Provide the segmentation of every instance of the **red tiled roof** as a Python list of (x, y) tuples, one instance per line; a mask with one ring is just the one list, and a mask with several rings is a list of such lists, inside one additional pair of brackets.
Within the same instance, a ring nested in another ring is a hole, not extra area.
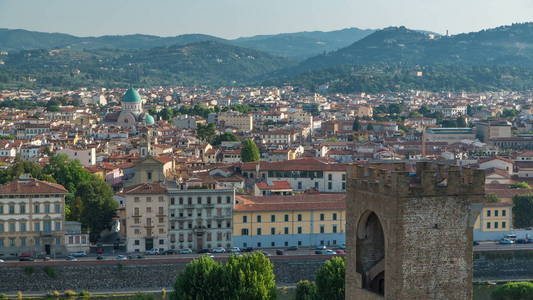
[(292, 187), (289, 182), (285, 181), (272, 181), (272, 185), (270, 185), (266, 182), (260, 182), (256, 183), (257, 187), (261, 190), (285, 190), (292, 189)]
[(260, 197), (244, 196), (235, 196), (240, 203), (235, 206), (235, 211), (276, 211), (299, 210), (342, 210), (346, 208), (346, 204), (345, 200), (346, 194), (340, 194), (302, 194), (287, 196), (264, 196)]
[(17, 179), (2, 185), (0, 185), (0, 194), (4, 195), (15, 194), (65, 194), (69, 192), (62, 185), (39, 180), (35, 179)]
[[(275, 162), (259, 162), (260, 166), (260, 171), (268, 171), (272, 170), (279, 171), (346, 171), (346, 165), (342, 164), (325, 162), (315, 158), (304, 158), (302, 159), (290, 160)], [(250, 163), (242, 163), (242, 169), (250, 171), (256, 169), (257, 162)]]

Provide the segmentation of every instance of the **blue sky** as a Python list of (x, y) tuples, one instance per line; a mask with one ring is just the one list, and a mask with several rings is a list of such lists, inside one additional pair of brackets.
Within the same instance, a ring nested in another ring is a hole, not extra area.
[(467, 32), (519, 22), (533, 21), (533, 0), (333, 0), (135, 0), (0, 0), (0, 28), (18, 28), (50, 32), (61, 32), (84, 36), (140, 33), (167, 36), (189, 33), (203, 33), (228, 38), (261, 34), (317, 30), (326, 31), (350, 27), (369, 28), (378, 28), (401, 25), (415, 29), (421, 29), (444, 33), (448, 29), (451, 34)]

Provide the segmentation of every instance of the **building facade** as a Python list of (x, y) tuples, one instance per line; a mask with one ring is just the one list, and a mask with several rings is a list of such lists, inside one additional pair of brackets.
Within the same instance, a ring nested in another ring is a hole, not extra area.
[(65, 196), (68, 192), (63, 186), (48, 182), (30, 178), (20, 178), (0, 186), (0, 254), (4, 256), (16, 256), (22, 253), (28, 253), (33, 256), (42, 255), (49, 255), (53, 256), (65, 253), (64, 232), (64, 205)]

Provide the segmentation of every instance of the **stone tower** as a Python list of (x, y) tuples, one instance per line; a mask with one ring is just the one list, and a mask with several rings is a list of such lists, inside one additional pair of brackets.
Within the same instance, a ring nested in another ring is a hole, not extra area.
[(472, 299), (473, 226), (484, 199), (484, 176), (483, 171), (425, 162), (416, 164), (416, 172), (409, 173), (405, 164), (387, 164), (351, 167), (348, 171), (349, 179), (347, 197), (347, 243), (346, 300), (393, 299), (397, 300)]

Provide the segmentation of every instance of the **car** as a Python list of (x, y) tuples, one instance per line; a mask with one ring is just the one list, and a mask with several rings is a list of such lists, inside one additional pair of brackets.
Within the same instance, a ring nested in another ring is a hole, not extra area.
[(241, 249), (237, 247), (233, 247), (229, 248), (227, 252), (232, 253), (237, 253), (241, 252)]
[(339, 250), (335, 250), (336, 254), (338, 254), (342, 255), (346, 254), (346, 251), (342, 249), (337, 249)]
[(127, 260), (127, 257), (123, 255), (119, 255), (115, 258), (118, 260)]
[(474, 241), (473, 244), (473, 246), (478, 246), (479, 244), (479, 242), (478, 241)]
[(296, 246), (291, 246), (287, 248), (287, 251), (294, 251), (298, 250), (298, 247)]
[(96, 251), (97, 254), (102, 255), (104, 253), (104, 249), (102, 248), (98, 248)]
[(276, 255), (284, 255), (284, 251), (280, 249), (277, 249), (276, 251)]
[(256, 250), (255, 248), (251, 247), (246, 247), (248, 248), (244, 248), (243, 251), (244, 252), (252, 252)]
[(30, 257), (19, 257), (19, 261), (34, 261), (34, 258)]
[(508, 239), (513, 240), (517, 238), (516, 234), (507, 234), (505, 237), (505, 239)]
[(315, 250), (315, 252), (314, 253), (319, 255), (324, 254), (323, 251), (324, 250)]
[(515, 243), (516, 242), (518, 244), (527, 244), (528, 242), (528, 240), (526, 239), (516, 239)]
[(188, 248), (183, 248), (185, 249), (181, 249), (179, 250), (179, 254), (192, 254), (193, 252), (192, 250)]
[(2, 259), (0, 259), (0, 263), (4, 263), (6, 262)]
[(66, 260), (69, 261), (77, 261), (79, 260), (75, 257), (71, 255), (70, 255), (66, 257)]
[(346, 249), (346, 245), (344, 244), (343, 244), (338, 247), (336, 248), (344, 250)]
[(224, 253), (226, 252), (225, 248), (221, 247), (218, 247), (211, 250), (213, 251), (211, 252), (216, 253)]
[(509, 239), (503, 238), (505, 239), (500, 240), (499, 243), (500, 244), (514, 244), (514, 241)]
[(139, 254), (140, 255), (130, 255), (126, 258), (131, 259), (142, 259), (145, 257), (143, 256)]
[(197, 250), (197, 253), (200, 254), (205, 254), (210, 253), (210, 250), (208, 249), (201, 249)]
[(99, 260), (103, 260), (106, 258), (102, 255), (98, 255), (96, 259)]
[(77, 257), (86, 257), (87, 255), (86, 251), (76, 251), (78, 252), (74, 252), (70, 254), (70, 256)]
[(178, 253), (177, 250), (172, 249), (168, 249), (164, 251), (163, 254), (166, 255), (174, 255)]
[(326, 246), (324, 245), (319, 245), (314, 249), (319, 250), (326, 250)]
[(329, 249), (328, 249), (324, 251), (324, 254), (329, 255), (333, 255), (337, 254), (337, 252), (333, 250)]
[(154, 248), (154, 249), (149, 250), (144, 253), (147, 255), (158, 255), (160, 254), (159, 249)]
[(20, 258), (27, 257), (32, 257), (32, 255), (30, 253), (24, 252), (20, 254), (19, 255), (18, 257)]
[(211, 254), (211, 253), (208, 253), (201, 255), (207, 257), (211, 258), (215, 258), (214, 255)]

